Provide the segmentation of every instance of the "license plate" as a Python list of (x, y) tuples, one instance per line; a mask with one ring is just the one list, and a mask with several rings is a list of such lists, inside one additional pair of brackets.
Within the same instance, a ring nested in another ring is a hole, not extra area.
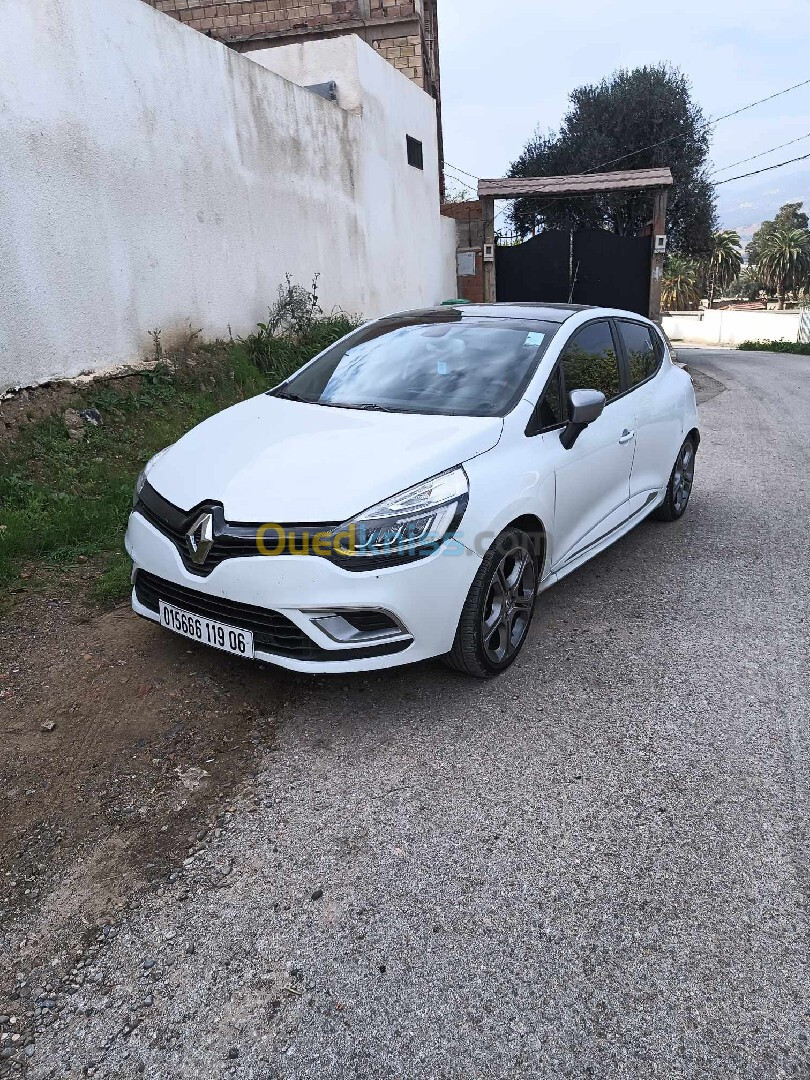
[(202, 617), (160, 601), (159, 606), (161, 623), (164, 627), (192, 640), (235, 655), (252, 658), (254, 654), (253, 634), (248, 631)]

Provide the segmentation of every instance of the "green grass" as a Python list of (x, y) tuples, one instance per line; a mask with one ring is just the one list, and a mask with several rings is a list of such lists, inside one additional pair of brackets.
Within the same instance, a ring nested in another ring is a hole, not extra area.
[(73, 408), (95, 407), (103, 414), (103, 427), (87, 426), (82, 441), (70, 441), (61, 415), (26, 426), (15, 441), (0, 448), (0, 592), (21, 583), (20, 572), (39, 580), (41, 570), (72, 566), (79, 559), (100, 559), (101, 571), (90, 592), (96, 600), (109, 603), (125, 597), (129, 588), (129, 563), (123, 550), (123, 539), (136, 475), (151, 456), (210, 415), (274, 385), (352, 327), (350, 320), (342, 317), (318, 320), (294, 338), (272, 338), (260, 332), (240, 341), (200, 346), (191, 358), (159, 366), (138, 378), (137, 388), (122, 391), (115, 380), (95, 383), (76, 393)]
[(806, 355), (810, 355), (810, 343), (804, 343), (780, 340), (774, 340), (763, 342), (754, 342), (752, 341), (744, 342), (738, 346), (738, 350), (753, 351), (763, 351), (788, 353)]

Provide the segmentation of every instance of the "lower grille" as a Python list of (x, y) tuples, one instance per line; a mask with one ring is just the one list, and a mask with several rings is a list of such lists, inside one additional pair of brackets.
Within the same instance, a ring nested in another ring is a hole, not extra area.
[(410, 641), (390, 643), (349, 650), (332, 651), (319, 647), (294, 623), (281, 613), (197, 592), (186, 587), (160, 578), (139, 569), (135, 581), (135, 595), (140, 604), (157, 614), (160, 600), (197, 615), (249, 631), (253, 634), (255, 648), (260, 651), (305, 661), (346, 661), (395, 654), (410, 646)]

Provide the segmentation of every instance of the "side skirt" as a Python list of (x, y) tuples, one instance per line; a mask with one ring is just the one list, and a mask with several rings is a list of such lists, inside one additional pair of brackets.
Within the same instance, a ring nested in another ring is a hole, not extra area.
[(665, 488), (658, 492), (651, 492), (643, 505), (626, 519), (607, 533), (589, 544), (566, 562), (552, 570), (541, 584), (540, 591), (550, 587), (613, 544), (643, 520), (662, 502), (666, 492)]

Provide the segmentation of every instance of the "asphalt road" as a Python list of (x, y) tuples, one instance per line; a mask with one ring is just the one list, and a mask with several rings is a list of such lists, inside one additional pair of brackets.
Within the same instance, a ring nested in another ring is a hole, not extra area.
[(275, 743), (264, 748), (259, 770), (176, 880), (133, 907), (86, 969), (64, 1018), (38, 1035), (28, 1075), (172, 1078), (416, 1078), (464, 1080), (571, 1077), (610, 1080), (808, 1077), (808, 1042), (808, 470), (810, 358), (683, 349), (682, 359), (719, 382), (701, 379), (703, 439), (691, 507), (678, 524), (647, 523), (543, 597), (523, 658), (496, 684), (465, 680), (434, 664), (366, 677), (314, 681), (267, 673), (289, 689)]

